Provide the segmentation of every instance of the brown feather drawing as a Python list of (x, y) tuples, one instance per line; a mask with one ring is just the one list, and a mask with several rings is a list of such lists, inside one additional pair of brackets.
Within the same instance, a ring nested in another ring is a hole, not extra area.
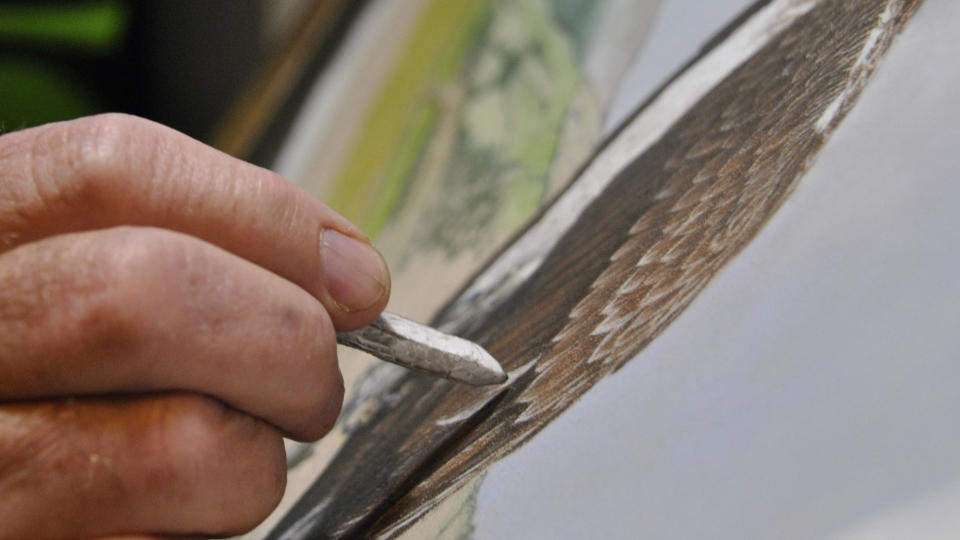
[[(396, 535), (483, 469), (522, 445), (602, 378), (623, 366), (671, 323), (726, 263), (753, 238), (798, 183), (833, 129), (852, 106), (878, 61), (902, 26), (920, 4), (920, 0), (786, 1), (796, 16), (678, 118), (656, 142), (621, 169), (560, 238), (530, 276), (501, 302), (466, 295), (437, 319), (485, 346), (511, 373), (509, 384), (491, 389), (469, 388), (415, 373), (406, 374), (387, 390), (390, 403), (350, 436), (333, 462), (272, 533), (272, 539)], [(768, 3), (760, 2), (708, 47), (716, 47)], [(468, 322), (451, 319), (465, 304), (475, 307)]]

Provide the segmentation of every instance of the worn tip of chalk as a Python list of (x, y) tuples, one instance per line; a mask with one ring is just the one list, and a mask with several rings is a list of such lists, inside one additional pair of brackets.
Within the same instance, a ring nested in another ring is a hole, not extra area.
[(448, 379), (473, 385), (492, 385), (506, 382), (508, 377), (501, 365), (482, 347), (468, 340), (448, 334), (393, 314), (385, 312), (370, 325), (354, 331), (338, 333), (337, 338), (340, 343), (369, 353), (381, 359), (406, 367), (431, 373)]

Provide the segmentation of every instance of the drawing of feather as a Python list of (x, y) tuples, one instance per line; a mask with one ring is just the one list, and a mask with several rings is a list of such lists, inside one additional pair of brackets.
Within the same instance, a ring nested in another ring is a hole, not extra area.
[(756, 4), (705, 47), (704, 51), (650, 98), (599, 150), (566, 191), (442, 311), (434, 323), (484, 345), (511, 373), (507, 385), (491, 388), (468, 388), (417, 373), (405, 374), (388, 389), (394, 401), (353, 433), (329, 467), (271, 534), (271, 539), (396, 535), (483, 469), (522, 445), (601, 379), (623, 366), (671, 323), (708, 283), (756, 234), (795, 188), (832, 132), (853, 105), (881, 56), (918, 6), (920, 0), (773, 0)]

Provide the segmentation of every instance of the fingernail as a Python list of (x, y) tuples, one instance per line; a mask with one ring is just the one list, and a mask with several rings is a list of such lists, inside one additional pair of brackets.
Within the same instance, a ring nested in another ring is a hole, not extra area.
[(388, 275), (384, 261), (377, 251), (371, 246), (332, 229), (326, 229), (323, 233), (324, 278), (327, 291), (344, 311), (356, 311), (368, 308), (376, 303), (385, 292)]

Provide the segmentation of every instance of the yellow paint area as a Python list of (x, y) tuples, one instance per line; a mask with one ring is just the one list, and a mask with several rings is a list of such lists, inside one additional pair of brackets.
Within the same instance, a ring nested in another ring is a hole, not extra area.
[(376, 237), (389, 220), (391, 213), (403, 194), (407, 180), (416, 166), (440, 113), (440, 107), (434, 90), (454, 81), (490, 10), (491, 0), (433, 0), (426, 5), (420, 19), (411, 32), (405, 46), (382, 88), (371, 103), (361, 128), (328, 198), (329, 204), (359, 225), (372, 237)]

